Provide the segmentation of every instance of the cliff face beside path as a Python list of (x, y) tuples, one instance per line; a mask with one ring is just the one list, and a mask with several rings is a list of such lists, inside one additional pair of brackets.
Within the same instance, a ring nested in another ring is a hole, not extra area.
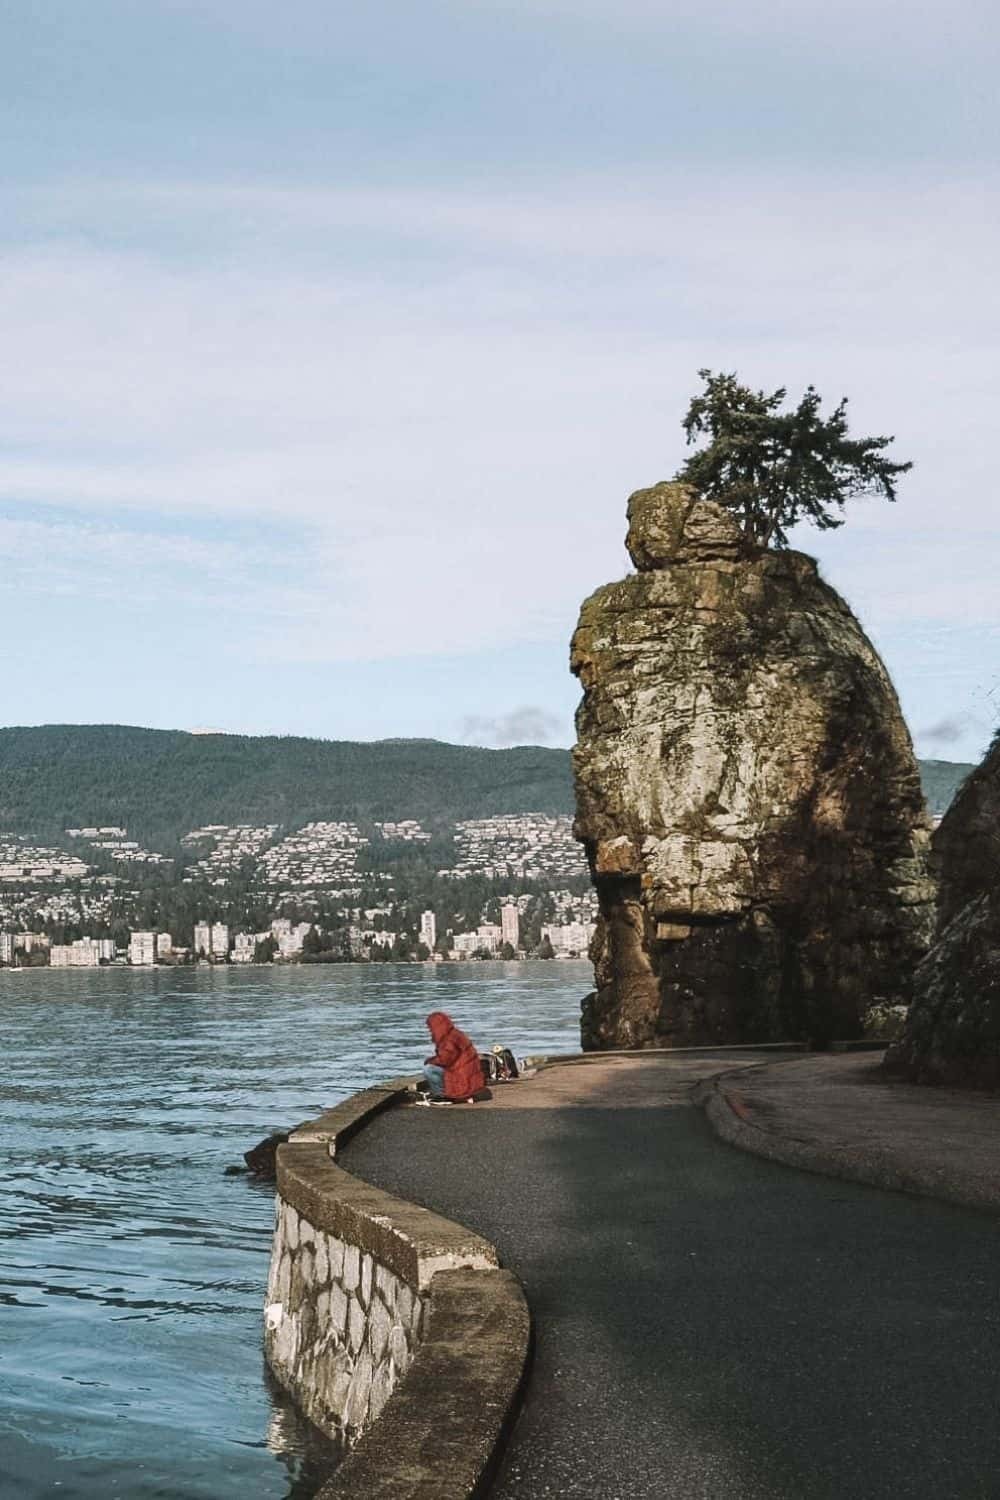
[(627, 545), (638, 573), (598, 590), (583, 606), (572, 646), (572, 667), (583, 687), (574, 760), (578, 836), (585, 845), (602, 908), (593, 950), (597, 990), (584, 1004), (583, 1043), (588, 1049), (857, 1036), (870, 1004), (908, 1002), (913, 971), (930, 938), (933, 890), (927, 871), (929, 831), (911, 743), (887, 672), (845, 603), (819, 578), (814, 560), (796, 552), (750, 551), (730, 514), (679, 484), (661, 484), (630, 497)]
[(937, 941), (917, 972), (914, 998), (900, 1042), (889, 1053), (886, 1067), (920, 1082), (1000, 1088), (1000, 736), (981, 765), (968, 779), (934, 836), (934, 861), (941, 878)]

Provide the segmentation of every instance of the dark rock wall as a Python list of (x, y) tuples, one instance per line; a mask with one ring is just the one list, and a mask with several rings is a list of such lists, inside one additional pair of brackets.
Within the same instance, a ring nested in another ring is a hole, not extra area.
[(845, 603), (819, 578), (814, 560), (795, 552), (747, 551), (731, 515), (678, 484), (663, 484), (631, 496), (628, 543), (638, 573), (601, 589), (584, 603), (572, 647), (572, 667), (583, 687), (574, 755), (578, 836), (585, 844), (602, 908), (593, 950), (597, 990), (584, 1005), (584, 1047), (642, 1047), (859, 1035), (870, 1004), (907, 1002), (913, 970), (929, 939), (933, 891), (927, 870), (929, 831), (911, 743), (885, 669)]
[(1000, 736), (985, 759), (965, 783), (934, 836), (934, 862), (940, 881), (937, 941), (917, 972), (914, 997), (900, 1042), (890, 1049), (886, 1067), (916, 1081), (998, 1089), (1000, 1085)]

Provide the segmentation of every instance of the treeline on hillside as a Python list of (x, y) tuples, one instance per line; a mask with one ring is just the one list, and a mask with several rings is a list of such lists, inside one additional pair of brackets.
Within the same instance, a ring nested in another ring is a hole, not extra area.
[(159, 848), (175, 844), (183, 834), (204, 823), (278, 823), (291, 828), (316, 819), (378, 820), (416, 817), (433, 826), (500, 813), (572, 813), (573, 803), (568, 751), (539, 747), (492, 750), (417, 739), (360, 743), (295, 738), (203, 735), (117, 726), (48, 726), (0, 730), (0, 829), (55, 834), (72, 825), (120, 825)]
[[(569, 751), (534, 746), (495, 750), (424, 740), (397, 740), (366, 743), (298, 738), (203, 735), (120, 726), (100, 725), (0, 729), (0, 829), (56, 837), (67, 827), (92, 824), (125, 825), (134, 837), (170, 854), (186, 831), (207, 823), (276, 823), (290, 829), (316, 819), (344, 819), (362, 822), (413, 817), (438, 830), (460, 819), (520, 813), (572, 814), (573, 796)], [(942, 813), (972, 766), (944, 761), (924, 761), (920, 766), (931, 813)]]
[[(67, 892), (67, 905), (78, 907), (57, 919), (46, 918), (40, 911), (25, 916), (18, 929), (44, 932), (56, 943), (71, 942), (83, 936), (111, 937), (123, 948), (133, 930), (169, 932), (176, 944), (191, 945), (196, 921), (226, 922), (233, 931), (263, 932), (276, 916), (313, 924), (343, 952), (343, 939), (352, 920), (345, 912), (344, 897), (319, 891), (310, 897), (277, 899), (238, 871), (224, 887), (201, 881), (187, 884), (162, 871), (149, 871), (137, 890), (113, 894), (106, 917), (97, 920), (86, 914), (88, 891), (79, 885)], [(390, 892), (383, 881), (363, 880), (358, 894), (350, 899), (350, 908), (374, 913), (362, 923), (380, 931), (416, 933), (423, 911), (434, 911), (440, 934), (473, 930), (483, 921), (499, 922), (501, 902), (524, 897), (522, 932), (524, 947), (533, 948), (541, 942), (541, 923), (556, 920), (555, 900), (546, 882), (536, 879), (472, 876), (462, 880), (441, 880), (426, 870), (396, 877)], [(560, 878), (559, 888), (579, 897), (591, 888), (588, 876)], [(414, 956), (410, 952), (397, 950), (396, 956)]]
[(943, 815), (951, 804), (959, 787), (975, 768), (974, 764), (935, 760), (920, 760), (919, 764), (924, 793), (930, 813), (936, 816)]

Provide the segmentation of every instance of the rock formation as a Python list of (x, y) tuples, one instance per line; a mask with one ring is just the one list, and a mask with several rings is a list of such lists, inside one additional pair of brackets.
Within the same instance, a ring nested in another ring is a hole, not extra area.
[(844, 601), (820, 579), (813, 559), (793, 551), (750, 550), (731, 514), (679, 484), (660, 484), (630, 497), (627, 544), (638, 573), (599, 589), (583, 606), (572, 646), (572, 667), (583, 687), (574, 760), (578, 836), (585, 843), (601, 911), (593, 948), (597, 991), (584, 1002), (583, 1045), (589, 1049), (857, 1037), (870, 1005), (908, 1002), (913, 971), (931, 936), (933, 889), (927, 871), (929, 829), (911, 743), (887, 672)]
[(967, 780), (934, 836), (934, 859), (940, 881), (937, 941), (917, 972), (914, 997), (901, 1040), (889, 1051), (887, 1068), (921, 1082), (1000, 1088), (1000, 735), (982, 764)]
[(277, 1148), (289, 1140), (290, 1131), (271, 1133), (244, 1154), (244, 1159), (248, 1173), (264, 1181), (275, 1181), (277, 1173)]

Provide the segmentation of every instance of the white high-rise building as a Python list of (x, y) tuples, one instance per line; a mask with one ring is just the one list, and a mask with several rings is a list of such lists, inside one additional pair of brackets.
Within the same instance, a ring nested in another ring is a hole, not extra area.
[(252, 963), (255, 955), (257, 944), (271, 934), (267, 933), (259, 933), (237, 932), (234, 939), (234, 949), (231, 957), (233, 963)]
[(420, 940), (430, 953), (434, 952), (436, 944), (436, 918), (433, 910), (428, 910), (422, 913), (420, 927)]
[(12, 963), (15, 949), (15, 943), (14, 934), (5, 932), (0, 933), (0, 962), (8, 965)]
[(595, 931), (595, 924), (574, 922), (566, 924), (552, 924), (541, 928), (542, 938), (548, 938), (555, 955), (587, 957), (589, 944)]
[(501, 929), (500, 924), (481, 924), (474, 932), (458, 934), (453, 937), (452, 952), (455, 957), (470, 957), (480, 953), (492, 954), (498, 951), (501, 943)]
[(155, 964), (156, 958), (156, 934), (152, 932), (133, 932), (130, 937), (128, 954), (130, 963), (135, 966), (151, 966)]
[(170, 932), (164, 932), (157, 935), (156, 946), (157, 956), (161, 958), (171, 955), (172, 949), (172, 940)]
[[(286, 929), (276, 934), (278, 942), (280, 956), (284, 958), (291, 958), (299, 955), (302, 951), (304, 940), (311, 928), (312, 923), (302, 922), (294, 925), (289, 921)], [(272, 929), (276, 926), (272, 922)]]
[(477, 936), (480, 948), (491, 953), (498, 951), (502, 940), (502, 931), (499, 924), (486, 923), (480, 925), (477, 930)]
[(212, 949), (211, 936), (211, 926), (206, 922), (197, 922), (194, 927), (193, 946), (195, 957), (200, 957), (203, 953), (207, 958), (211, 953)]
[(509, 944), (515, 951), (519, 948), (520, 936), (519, 912), (516, 903), (505, 903), (501, 908), (501, 939), (503, 944)]
[(50, 963), (52, 967), (97, 967), (101, 960), (101, 941), (84, 937), (69, 944), (59, 945), (53, 944), (50, 951)]
[(229, 951), (229, 928), (227, 924), (216, 922), (211, 926), (211, 952), (214, 957), (227, 958)]

